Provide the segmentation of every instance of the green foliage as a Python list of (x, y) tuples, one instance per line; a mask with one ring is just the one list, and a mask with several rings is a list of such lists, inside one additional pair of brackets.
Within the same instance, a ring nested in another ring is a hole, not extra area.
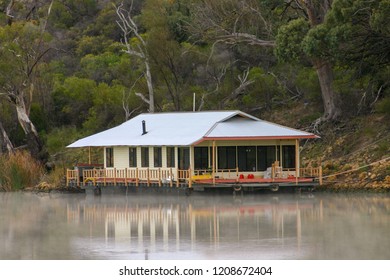
[(89, 110), (93, 103), (93, 94), (96, 87), (96, 83), (92, 80), (79, 78), (75, 77), (70, 77), (65, 79), (63, 83), (56, 85), (53, 92), (53, 98), (54, 106), (59, 109), (57, 112), (57, 122), (68, 125), (73, 124), (78, 127), (82, 127), (83, 122), (87, 119)]
[[(107, 6), (100, 11), (95, 15), (96, 17), (93, 24), (88, 25), (84, 32), (87, 36), (105, 38), (109, 40), (113, 40), (119, 42), (122, 36), (121, 31), (116, 22), (118, 20), (117, 15), (113, 6), (112, 3), (107, 3)], [(104, 43), (104, 39), (100, 42)]]
[(104, 83), (100, 83), (94, 90), (93, 100), (93, 104), (89, 111), (88, 117), (83, 124), (84, 130), (90, 134), (119, 124), (125, 120), (124, 116), (125, 116), (122, 106), (123, 95), (126, 89), (122, 86), (115, 85), (111, 87)]
[(91, 54), (84, 56), (81, 60), (80, 65), (82, 68), (82, 73), (86, 75), (88, 78), (97, 82), (104, 82), (110, 84), (115, 80), (119, 80), (125, 83), (131, 78), (131, 72), (128, 70), (131, 69), (131, 62), (127, 56), (121, 56), (115, 53), (111, 52), (106, 52), (96, 55)]
[[(311, 67), (305, 67), (301, 68), (298, 68), (298, 69), (295, 82), (297, 87), (302, 94), (303, 94), (303, 98), (307, 100), (318, 101), (321, 99), (320, 90), (320, 86), (319, 84), (317, 75), (315, 71), (316, 70)], [(297, 68), (296, 66), (295, 69)]]
[(97, 2), (99, 1), (93, 0), (66, 0), (62, 1), (54, 1), (50, 18), (50, 23), (59, 28), (69, 28), (73, 26), (79, 22), (84, 17), (93, 16), (97, 11)]
[(322, 24), (320, 24), (310, 29), (304, 38), (301, 45), (303, 51), (308, 57), (325, 58), (329, 58), (329, 45), (328, 30), (326, 26)]
[(74, 126), (63, 126), (59, 128), (54, 128), (50, 133), (46, 135), (46, 142), (47, 148), (49, 153), (53, 155), (60, 152), (64, 152), (65, 151), (65, 147), (70, 143), (75, 141), (82, 136), (77, 130)]
[(30, 114), (30, 118), (33, 123), (38, 131), (39, 132), (48, 130), (50, 124), (49, 119), (46, 113), (42, 107), (41, 104), (37, 103), (33, 103), (32, 105), (31, 103)]
[(376, 105), (376, 110), (378, 113), (387, 114), (385, 115), (390, 116), (390, 96), (388, 96), (380, 100)]
[(243, 104), (246, 108), (251, 108), (255, 104), (262, 104), (262, 110), (270, 110), (273, 106), (273, 101), (279, 100), (283, 98), (284, 89), (280, 88), (275, 76), (270, 73), (268, 73), (263, 69), (259, 67), (254, 67), (250, 69), (248, 78), (254, 82), (253, 87), (254, 90), (249, 90), (249, 92), (243, 96), (242, 100)]
[(25, 82), (28, 69), (34, 66), (36, 62), (36, 57), (38, 56), (36, 46), (39, 44), (41, 36), (41, 30), (39, 26), (32, 23), (26, 23), (23, 22), (19, 23), (15, 23), (10, 26), (0, 27), (0, 87), (15, 87), (21, 89), (21, 85)]
[(167, 24), (171, 34), (173, 34), (173, 38), (180, 43), (186, 41), (190, 36), (190, 35), (186, 27), (187, 24), (190, 20), (190, 13), (189, 9), (190, 1), (188, 0), (181, 0), (175, 1), (167, 2), (165, 8), (167, 12)]
[(388, 20), (388, 14), (390, 5), (389, 0), (364, 1), (336, 0), (333, 4), (332, 9), (328, 14), (326, 20), (326, 26), (329, 32), (333, 37), (332, 44), (330, 45), (331, 51), (335, 53), (337, 59), (348, 66), (353, 68), (357, 65), (364, 67), (363, 71), (376, 71), (386, 65), (390, 62), (389, 48), (390, 44), (390, 24)]
[(302, 47), (302, 40), (307, 34), (309, 30), (309, 25), (307, 21), (302, 18), (291, 21), (287, 24), (278, 29), (278, 33), (276, 37), (276, 44), (275, 53), (278, 58), (282, 61), (297, 61), (301, 60), (304, 55)]
[(76, 50), (76, 54), (81, 57), (85, 56), (89, 54), (96, 55), (102, 53), (106, 48), (112, 44), (113, 43), (105, 38), (106, 37), (100, 36), (83, 36), (78, 43), (78, 45)]
[(388, 21), (390, 12), (390, 0), (383, 0), (385, 1), (380, 1), (378, 7), (373, 9), (373, 12), (370, 18), (369, 22), (372, 29), (379, 33), (385, 34), (385, 35), (389, 36), (390, 34), (390, 25)]

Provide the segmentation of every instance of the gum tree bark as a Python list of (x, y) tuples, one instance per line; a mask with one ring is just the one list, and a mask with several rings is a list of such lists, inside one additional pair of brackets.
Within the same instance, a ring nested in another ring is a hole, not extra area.
[[(323, 98), (324, 113), (321, 119), (325, 121), (338, 119), (342, 112), (340, 106), (341, 105), (340, 98), (339, 94), (333, 89), (333, 72), (332, 67), (330, 62), (324, 59), (313, 58), (312, 63), (316, 70), (321, 90), (322, 100)], [(331, 8), (332, 0), (319, 1), (313, 0), (305, 0), (301, 1), (307, 13), (310, 26), (314, 27), (322, 23), (323, 23), (326, 14)]]
[(332, 86), (333, 84), (333, 72), (330, 63), (324, 60), (314, 60), (313, 64), (316, 70), (319, 82), (321, 89), (321, 94), (323, 102), (324, 109), (324, 113), (321, 119), (324, 121), (333, 120), (337, 119), (342, 113), (340, 106), (340, 98), (338, 93), (334, 91)]
[(13, 152), (14, 148), (13, 145), (10, 140), (7, 133), (4, 128), (1, 121), (0, 122), (0, 155), (7, 152), (9, 153)]

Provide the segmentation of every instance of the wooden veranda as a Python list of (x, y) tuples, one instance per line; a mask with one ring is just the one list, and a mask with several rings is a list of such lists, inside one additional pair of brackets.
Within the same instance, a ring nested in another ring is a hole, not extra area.
[(243, 173), (236, 169), (223, 169), (212, 172), (209, 170), (181, 170), (170, 168), (98, 168), (82, 170), (76, 169), (68, 169), (66, 173), (66, 182), (67, 186), (83, 187), (88, 185), (99, 186), (113, 186), (120, 185), (137, 187), (142, 186), (170, 187), (171, 188), (183, 186), (187, 188), (193, 188), (193, 186), (213, 187), (224, 186), (247, 186), (258, 187), (279, 184), (285, 184), (296, 185), (305, 184), (322, 185), (322, 167), (314, 168), (284, 169), (274, 165), (265, 172), (265, 176), (255, 176), (247, 172)]

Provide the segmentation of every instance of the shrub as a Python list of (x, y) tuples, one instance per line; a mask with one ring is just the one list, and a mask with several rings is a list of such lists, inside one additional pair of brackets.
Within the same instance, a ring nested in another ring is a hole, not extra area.
[(17, 151), (14, 153), (7, 154), (0, 157), (0, 170), (3, 170), (0, 173), (0, 189), (5, 191), (20, 190), (26, 188), (35, 186), (39, 181), (44, 172), (42, 165), (33, 158), (29, 152), (25, 151)]
[(390, 116), (390, 96), (384, 98), (376, 104), (376, 108), (377, 112), (388, 115)]

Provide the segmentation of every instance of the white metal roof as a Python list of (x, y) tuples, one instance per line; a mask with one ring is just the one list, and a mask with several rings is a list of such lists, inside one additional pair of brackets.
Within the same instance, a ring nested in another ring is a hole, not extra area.
[[(90, 136), (81, 139), (69, 145), (68, 147), (119, 146), (188, 146), (200, 142), (209, 138), (260, 138), (289, 138), (293, 139), (298, 138), (312, 138), (317, 137), (313, 134), (285, 127), (275, 124), (263, 121), (240, 111), (203, 111), (201, 112), (148, 113), (141, 114), (118, 126)], [(146, 129), (147, 133), (143, 135), (142, 125), (142, 121), (145, 121)]]
[(212, 131), (205, 136), (208, 138), (275, 138), (311, 138), (313, 134), (290, 128), (273, 123), (261, 120), (257, 120), (257, 121), (240, 118), (234, 118), (227, 121), (218, 123)]

